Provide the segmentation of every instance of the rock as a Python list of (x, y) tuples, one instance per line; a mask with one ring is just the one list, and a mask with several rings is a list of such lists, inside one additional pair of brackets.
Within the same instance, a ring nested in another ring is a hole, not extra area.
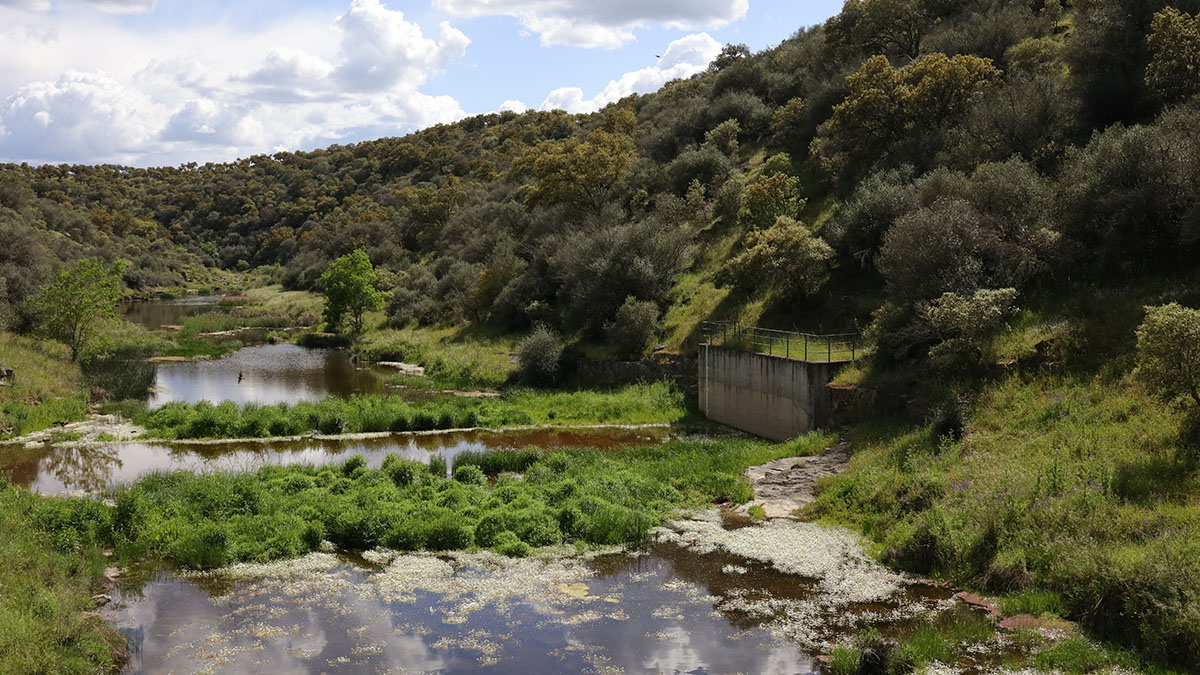
[(756, 504), (762, 506), (767, 518), (787, 517), (816, 499), (815, 486), (819, 479), (839, 473), (849, 461), (851, 454), (850, 444), (842, 442), (818, 456), (785, 458), (747, 469), (742, 475), (752, 484), (755, 500), (745, 507)]
[(375, 364), (382, 367), (395, 368), (400, 374), (418, 377), (425, 377), (426, 373), (424, 368), (417, 365), (398, 362), (383, 362), (379, 362)]
[(14, 369), (8, 368), (0, 367), (0, 386), (12, 386), (15, 376)]
[(114, 566), (106, 568), (104, 574), (105, 578), (111, 581), (118, 579), (121, 575), (120, 569)]
[(99, 594), (92, 596), (91, 601), (93, 601), (95, 607), (102, 607), (106, 605), (112, 601), (112, 597), (107, 594)]

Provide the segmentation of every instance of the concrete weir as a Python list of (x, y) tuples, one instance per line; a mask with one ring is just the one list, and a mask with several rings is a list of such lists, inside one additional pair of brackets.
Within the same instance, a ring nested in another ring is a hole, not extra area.
[(829, 425), (831, 414), (830, 394), (826, 386), (845, 362), (810, 362), (705, 344), (699, 348), (699, 407), (709, 419), (771, 440), (782, 441)]

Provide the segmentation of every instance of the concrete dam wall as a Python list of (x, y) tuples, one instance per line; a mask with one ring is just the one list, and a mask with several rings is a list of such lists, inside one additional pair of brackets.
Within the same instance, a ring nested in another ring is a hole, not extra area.
[(701, 345), (698, 366), (700, 408), (709, 419), (772, 440), (780, 441), (829, 426), (832, 411), (830, 393), (826, 386), (845, 362), (810, 362), (710, 345)]

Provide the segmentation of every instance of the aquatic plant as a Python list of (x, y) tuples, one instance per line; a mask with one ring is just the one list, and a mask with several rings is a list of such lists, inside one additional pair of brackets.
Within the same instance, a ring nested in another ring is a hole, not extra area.
[[(314, 432), (326, 435), (486, 427), (499, 428), (535, 425), (560, 426), (595, 424), (648, 424), (677, 422), (686, 415), (682, 393), (670, 383), (660, 382), (607, 391), (556, 392), (522, 389), (511, 392), (502, 398), (473, 398), (455, 397), (413, 403), (388, 395), (366, 395), (344, 399), (332, 397), (317, 402), (271, 405), (248, 404), (240, 407), (228, 400), (219, 404), (203, 401), (193, 404), (172, 401), (153, 411), (142, 411), (135, 419), (155, 437), (171, 439), (215, 439), (293, 436)], [(521, 470), (529, 459), (518, 454), (504, 470)]]
[[(59, 537), (79, 548), (95, 542), (125, 546), (159, 556), (189, 568), (210, 568), (233, 562), (263, 562), (318, 551), (324, 539), (346, 549), (364, 550), (380, 546), (401, 550), (469, 550), (488, 547), (507, 555), (527, 555), (531, 549), (567, 542), (592, 546), (624, 544), (643, 540), (651, 529), (685, 507), (705, 504), (726, 495), (745, 468), (793, 452), (797, 448), (744, 440), (703, 440), (627, 449), (612, 454), (583, 449), (549, 453), (501, 451), (495, 460), (484, 452), (457, 466), (448, 479), (443, 456), (432, 456), (429, 467), (396, 457), (386, 457), (380, 469), (371, 469), (358, 454), (335, 467), (271, 466), (250, 474), (194, 474), (186, 472), (152, 474), (115, 491), (115, 508), (92, 502), (92, 512), (72, 513), (52, 521)], [(503, 474), (490, 486), (480, 465), (494, 469), (524, 467), (519, 480), (513, 472)], [(816, 448), (830, 439), (816, 434), (806, 441)]]

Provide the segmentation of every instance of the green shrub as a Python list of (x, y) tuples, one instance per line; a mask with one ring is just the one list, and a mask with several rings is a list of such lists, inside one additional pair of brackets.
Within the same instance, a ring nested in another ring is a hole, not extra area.
[(635, 296), (629, 296), (623, 303), (612, 320), (605, 327), (610, 342), (622, 358), (635, 359), (641, 358), (652, 338), (659, 330), (660, 309), (654, 302), (638, 300)]
[(517, 354), (520, 376), (526, 382), (537, 385), (550, 385), (557, 381), (560, 374), (560, 366), (563, 348), (559, 336), (546, 325), (540, 324), (518, 345)]
[(216, 523), (208, 522), (191, 525), (184, 529), (173, 542), (168, 545), (167, 558), (182, 567), (196, 569), (211, 569), (226, 565), (229, 535), (224, 526)]
[(454, 514), (446, 514), (438, 518), (429, 524), (426, 540), (426, 547), (431, 550), (456, 550), (470, 548), (474, 538), (472, 527), (462, 521), (461, 517)]
[(453, 479), (458, 482), (471, 485), (482, 486), (487, 485), (487, 479), (483, 472), (479, 467), (472, 465), (463, 465), (459, 466), (455, 466), (453, 473)]
[(531, 546), (518, 538), (516, 534), (510, 531), (502, 531), (495, 539), (495, 543), (493, 547), (496, 552), (509, 557), (520, 558), (527, 557), (531, 552)]
[(422, 463), (402, 458), (395, 455), (387, 455), (384, 459), (381, 468), (397, 487), (404, 488), (409, 486), (428, 473), (426, 466)]

